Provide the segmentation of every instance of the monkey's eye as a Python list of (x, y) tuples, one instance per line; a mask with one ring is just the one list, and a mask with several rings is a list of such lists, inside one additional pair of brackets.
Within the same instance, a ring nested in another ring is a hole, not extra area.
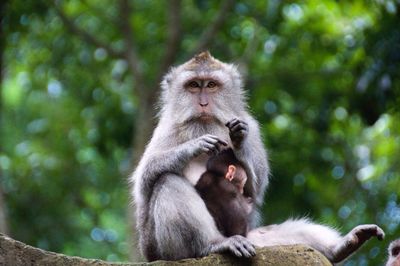
[(195, 93), (199, 91), (200, 89), (200, 83), (196, 81), (192, 80), (193, 81), (189, 81), (185, 86), (188, 91), (192, 93)]
[(191, 81), (186, 85), (190, 88), (199, 88), (200, 86), (201, 85), (197, 82), (195, 81)]
[(209, 83), (208, 81), (207, 87), (209, 88), (213, 88), (217, 85), (214, 81), (210, 81)]
[(209, 81), (207, 84), (207, 89), (208, 87), (209, 91), (216, 91), (218, 88), (218, 84), (214, 81)]

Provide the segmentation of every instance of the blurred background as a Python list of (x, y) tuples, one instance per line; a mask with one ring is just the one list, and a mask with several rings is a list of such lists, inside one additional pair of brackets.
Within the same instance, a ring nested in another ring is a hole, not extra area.
[(264, 224), (281, 222), (290, 217), (307, 216), (319, 222), (333, 226), (345, 233), (360, 223), (378, 223), (387, 233), (385, 241), (372, 240), (344, 265), (378, 265), (384, 263), (388, 242), (400, 236), (400, 31), (399, 0), (345, 1), (281, 1), (277, 0), (217, 1), (196, 0), (190, 1), (96, 0), (47, 1), (1, 0), (1, 57), (0, 130), (0, 229), (16, 239), (40, 248), (72, 255), (116, 261), (140, 260), (131, 244), (134, 234), (127, 178), (141, 154), (156, 122), (154, 107), (158, 94), (159, 82), (170, 65), (182, 63), (199, 51), (207, 49), (217, 58), (238, 64), (245, 78), (250, 109), (261, 125), (265, 145), (269, 151), (272, 175), (263, 210)]

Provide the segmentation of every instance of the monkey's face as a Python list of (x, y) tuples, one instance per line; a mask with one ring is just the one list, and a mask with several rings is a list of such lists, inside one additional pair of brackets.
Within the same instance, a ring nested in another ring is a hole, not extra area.
[(203, 70), (201, 71), (186, 71), (187, 78), (178, 83), (176, 87), (171, 88), (171, 92), (176, 95), (174, 107), (176, 117), (180, 122), (195, 121), (202, 123), (209, 123), (214, 121), (218, 121), (223, 125), (233, 117), (237, 116), (237, 110), (241, 110), (241, 102), (240, 88), (235, 87), (235, 84), (230, 76), (222, 70)]
[(215, 121), (219, 121), (222, 125), (236, 116), (245, 109), (244, 94), (241, 85), (241, 78), (237, 68), (233, 65), (224, 63), (217, 60), (207, 53), (202, 53), (182, 65), (172, 69), (166, 76), (162, 84), (163, 91), (162, 96), (162, 101), (163, 107), (173, 118), (178, 123), (182, 123), (194, 121), (202, 123), (209, 123)]
[(184, 86), (187, 94), (190, 94), (190, 100), (192, 103), (194, 116), (196, 116), (201, 120), (205, 122), (210, 122), (214, 118), (215, 108), (214, 99), (216, 98), (216, 94), (222, 89), (220, 82), (215, 79), (211, 79), (205, 78), (203, 79), (199, 78), (195, 78), (188, 81)]
[(389, 266), (400, 266), (400, 240), (396, 240), (392, 242), (389, 247), (389, 259), (386, 265)]

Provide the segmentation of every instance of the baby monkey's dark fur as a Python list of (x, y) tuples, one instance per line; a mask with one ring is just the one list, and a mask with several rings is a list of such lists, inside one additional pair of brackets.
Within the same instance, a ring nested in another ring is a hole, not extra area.
[(244, 168), (235, 156), (232, 149), (227, 149), (211, 157), (208, 161), (206, 167), (207, 171), (203, 173), (195, 187), (199, 194), (203, 199), (209, 212), (213, 217), (220, 232), (227, 237), (235, 235), (239, 235), (246, 236), (249, 229), (248, 223), (249, 215), (252, 209), (252, 199), (243, 195), (243, 188), (247, 178)]

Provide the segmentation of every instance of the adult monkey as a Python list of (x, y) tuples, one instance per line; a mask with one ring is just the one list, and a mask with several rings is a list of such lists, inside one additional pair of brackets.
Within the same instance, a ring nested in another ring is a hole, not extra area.
[(241, 236), (224, 237), (218, 230), (203, 201), (194, 189), (194, 185), (206, 169), (205, 165), (210, 154), (219, 150), (221, 145), (233, 147), (235, 155), (243, 165), (247, 173), (248, 179), (244, 192), (246, 196), (253, 198), (255, 207), (251, 215), (251, 228), (258, 224), (258, 207), (262, 205), (264, 191), (267, 184), (269, 172), (267, 158), (260, 135), (257, 123), (247, 111), (241, 77), (235, 66), (223, 63), (215, 59), (207, 52), (203, 52), (182, 65), (171, 69), (162, 82), (161, 109), (159, 115), (159, 122), (147, 147), (131, 179), (134, 184), (134, 196), (137, 212), (137, 226), (139, 233), (139, 245), (142, 252), (148, 260), (164, 259), (173, 260), (182, 258), (203, 256), (213, 252), (231, 251), (234, 255), (249, 257), (255, 254), (254, 248), (247, 239)]
[(241, 236), (224, 237), (218, 230), (203, 201), (194, 188), (197, 181), (206, 170), (205, 166), (210, 153), (219, 151), (221, 145), (232, 147), (236, 157), (244, 167), (248, 178), (243, 194), (254, 199), (253, 210), (250, 215), (249, 228), (255, 228), (258, 224), (258, 208), (262, 205), (264, 192), (268, 182), (269, 171), (266, 152), (263, 147), (257, 123), (247, 110), (241, 78), (235, 66), (221, 62), (212, 57), (208, 52), (204, 52), (170, 71), (162, 82), (161, 108), (159, 122), (131, 180), (134, 184), (134, 198), (137, 210), (137, 226), (139, 234), (139, 246), (145, 257), (150, 261), (159, 259), (174, 260), (183, 258), (203, 256), (213, 252), (229, 251), (238, 256), (250, 257), (255, 254), (253, 243), (257, 246), (267, 246), (277, 244), (290, 244), (301, 243), (310, 245), (323, 253), (333, 262), (342, 261), (372, 236), (382, 239), (385, 233), (376, 225), (360, 225), (343, 237), (336, 231), (326, 226), (314, 224), (306, 220), (288, 221), (280, 225), (274, 225), (255, 229), (249, 232), (247, 239)]

